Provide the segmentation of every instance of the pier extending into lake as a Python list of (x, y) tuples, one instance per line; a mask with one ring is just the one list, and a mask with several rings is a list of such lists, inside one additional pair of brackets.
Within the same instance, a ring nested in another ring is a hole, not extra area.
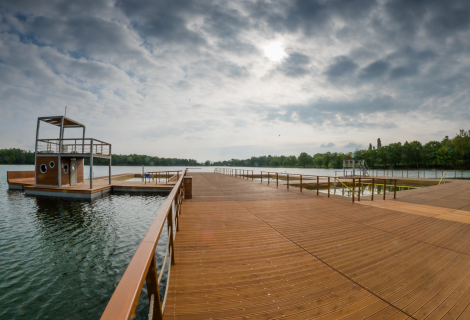
[[(397, 199), (352, 202), (342, 197), (280, 185), (235, 177), (218, 173), (192, 173), (192, 199), (182, 200), (175, 195), (184, 195), (183, 176), (179, 179), (169, 198), (137, 252), (101, 319), (124, 319), (131, 314), (145, 280), (151, 289), (156, 276), (147, 276), (153, 263), (151, 242), (158, 238), (166, 221), (171, 222), (171, 230), (175, 230), (168, 247), (172, 262), (168, 288), (161, 307), (154, 298), (154, 310), (164, 310), (164, 319), (269, 319), (280, 318), (305, 319), (470, 319), (470, 181), (455, 181), (442, 185), (397, 192)], [(153, 313), (154, 320), (161, 315)]]

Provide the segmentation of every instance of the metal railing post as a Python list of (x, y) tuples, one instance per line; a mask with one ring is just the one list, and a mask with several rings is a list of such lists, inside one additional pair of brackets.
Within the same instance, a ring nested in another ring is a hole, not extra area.
[(270, 172), (268, 172), (268, 187), (270, 184)]
[(395, 180), (394, 183), (394, 199), (396, 199), (396, 181), (398, 180)]

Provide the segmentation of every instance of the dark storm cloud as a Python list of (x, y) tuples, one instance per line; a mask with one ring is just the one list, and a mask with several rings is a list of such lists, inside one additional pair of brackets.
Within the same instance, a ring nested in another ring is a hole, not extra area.
[(405, 113), (408, 105), (399, 103), (389, 96), (381, 96), (376, 98), (365, 98), (360, 100), (350, 101), (342, 101), (320, 100), (312, 102), (308, 104), (292, 105), (288, 105), (278, 108), (268, 109), (265, 119), (267, 121), (279, 121), (295, 123), (299, 122), (316, 127), (326, 123), (336, 126), (346, 126), (366, 128), (383, 127), (393, 128), (395, 125), (391, 123), (380, 124), (370, 119), (372, 115), (386, 112), (391, 113), (398, 112)]
[(277, 69), (285, 75), (289, 77), (298, 77), (306, 75), (309, 73), (308, 66), (310, 59), (308, 56), (301, 53), (294, 52), (289, 55)]
[(255, 19), (265, 21), (273, 31), (284, 33), (293, 33), (300, 32), (306, 36), (316, 35), (329, 26), (330, 26), (334, 17), (338, 17), (349, 20), (352, 19), (356, 20), (367, 16), (376, 5), (376, 0), (334, 0), (330, 1), (312, 0), (278, 1), (272, 1), (260, 0), (253, 3), (247, 2), (246, 6)]
[(381, 60), (372, 63), (363, 69), (362, 69), (360, 74), (360, 78), (365, 79), (372, 79), (384, 75), (385, 73), (389, 68), (389, 63)]
[[(376, 124), (370, 116), (382, 113), (397, 114), (423, 110), (441, 119), (468, 119), (470, 72), (468, 57), (470, 50), (470, 1), (458, 0), (441, 1), (377, 0), (284, 0), (280, 1), (256, 0), (236, 1), (192, 0), (44, 1), (37, 0), (23, 1), (3, 0), (0, 5), (0, 101), (13, 101), (15, 92), (19, 99), (43, 100), (45, 106), (59, 89), (61, 97), (71, 97), (85, 101), (105, 99), (108, 90), (108, 99), (125, 97), (122, 91), (130, 87), (131, 102), (149, 95), (150, 89), (134, 88), (154, 78), (152, 90), (156, 90), (155, 96), (163, 96), (172, 101), (163, 89), (170, 88), (175, 95), (197, 91), (209, 98), (232, 91), (241, 97), (255, 97), (260, 101), (246, 103), (270, 105), (269, 109), (259, 111), (265, 120), (321, 126), (325, 124), (364, 128), (393, 127), (393, 123)], [(282, 61), (261, 66), (264, 44), (274, 40), (285, 41), (286, 56)], [(273, 87), (289, 87), (283, 95), (293, 97), (290, 103), (271, 100)], [(229, 110), (237, 110), (233, 105), (245, 103), (241, 101), (230, 101)], [(207, 108), (207, 104), (199, 104), (198, 111)], [(252, 79), (262, 79), (243, 88)], [(216, 101), (226, 100), (218, 96)]]
[(333, 80), (339, 77), (341, 77), (351, 73), (357, 69), (357, 65), (353, 60), (346, 56), (339, 56), (335, 58), (333, 63), (326, 69), (325, 73), (328, 77), (329, 78)]

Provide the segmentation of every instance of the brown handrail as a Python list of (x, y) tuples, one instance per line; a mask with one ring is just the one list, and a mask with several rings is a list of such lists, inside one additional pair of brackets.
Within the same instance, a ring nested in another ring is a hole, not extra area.
[[(162, 319), (166, 299), (166, 295), (161, 306), (159, 291), (159, 278), (157, 274), (155, 252), (157, 244), (166, 221), (168, 220), (168, 244), (167, 248), (171, 262), (168, 273), (175, 262), (173, 242), (175, 236), (173, 229), (173, 219), (176, 226), (176, 230), (178, 230), (178, 222), (181, 211), (181, 203), (184, 196), (184, 186), (183, 181), (186, 171), (184, 171), (161, 208), (130, 262), (101, 317), (102, 320), (115, 320), (119, 319), (126, 320), (130, 318), (134, 315), (144, 282), (146, 281), (149, 301), (153, 301), (153, 310), (149, 311), (153, 314), (153, 319)], [(163, 273), (166, 265), (162, 265), (161, 273)], [(169, 284), (167, 281), (167, 289)]]

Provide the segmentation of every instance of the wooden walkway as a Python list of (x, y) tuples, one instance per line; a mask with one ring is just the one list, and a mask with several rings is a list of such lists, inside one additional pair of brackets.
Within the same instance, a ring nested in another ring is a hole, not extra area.
[[(406, 212), (388, 208), (349, 202), (306, 191), (300, 193), (298, 188), (278, 188), (215, 173), (193, 174), (193, 199), (184, 201), (175, 250), (176, 264), (171, 268), (170, 283), (165, 310), (165, 319), (437, 319), (470, 319), (470, 224)], [(372, 203), (400, 202), (400, 196), (398, 200), (376, 201)], [(461, 211), (470, 213), (462, 206)], [(407, 190), (398, 194), (406, 195)]]

